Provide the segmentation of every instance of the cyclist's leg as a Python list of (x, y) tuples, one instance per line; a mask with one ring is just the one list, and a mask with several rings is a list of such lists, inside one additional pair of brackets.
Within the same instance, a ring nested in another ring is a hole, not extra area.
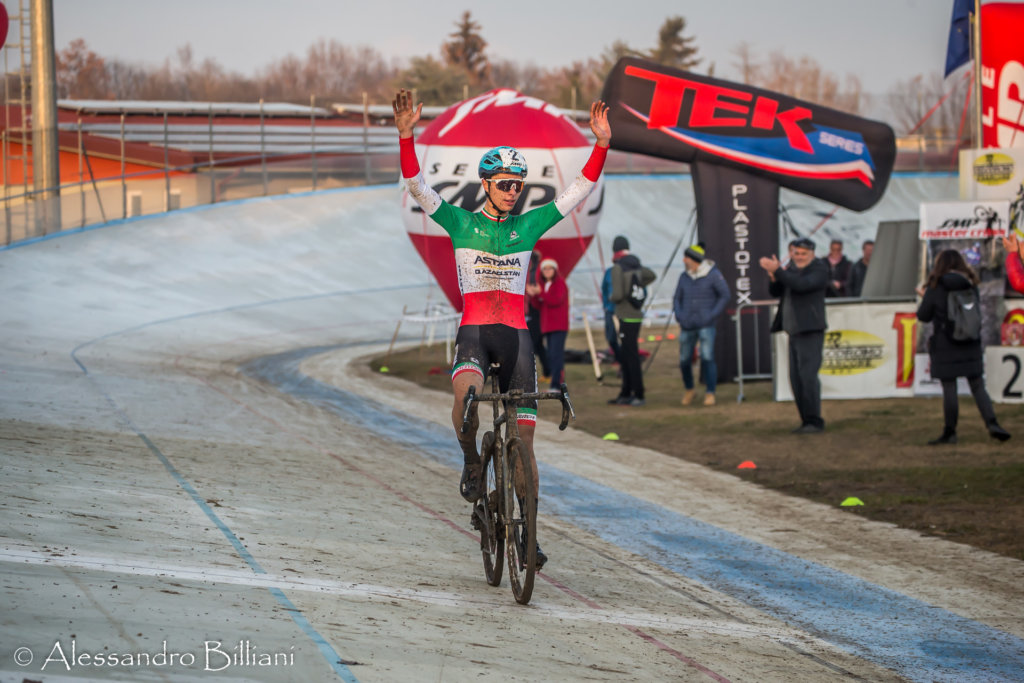
[(486, 353), (480, 341), (480, 331), (478, 326), (462, 326), (457, 335), (452, 375), (453, 396), (452, 421), (459, 444), (464, 456), (464, 466), (460, 484), (460, 493), (468, 502), (474, 502), (479, 498), (482, 475), (479, 455), (476, 444), (476, 437), (479, 425), (478, 405), (472, 407), (466, 433), (462, 432), (465, 409), (464, 401), (470, 387), (475, 387), (476, 393), (481, 393), (484, 383), (484, 373), (489, 364)]

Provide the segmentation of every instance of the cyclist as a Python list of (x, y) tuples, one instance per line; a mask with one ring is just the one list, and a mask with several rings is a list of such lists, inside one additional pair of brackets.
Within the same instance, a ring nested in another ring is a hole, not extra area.
[[(422, 111), (422, 102), (415, 106), (409, 92), (403, 89), (397, 92), (392, 104), (399, 137), (401, 171), (409, 193), (420, 206), (452, 239), (464, 309), (456, 339), (452, 376), (454, 399), (451, 419), (465, 460), (459, 492), (470, 503), (481, 498), (482, 468), (475, 437), (480, 423), (474, 406), (467, 434), (461, 434), (464, 400), (470, 386), (481, 392), (492, 361), (500, 363), (499, 386), (502, 392), (514, 389), (535, 393), (538, 384), (530, 334), (525, 319), (525, 288), (532, 249), (541, 236), (587, 197), (598, 179), (603, 168), (611, 137), (607, 104), (596, 100), (590, 108), (590, 126), (597, 141), (581, 174), (550, 203), (513, 215), (524, 189), (528, 166), (522, 154), (512, 147), (495, 147), (482, 156), (478, 170), (486, 200), (481, 212), (471, 212), (446, 202), (424, 181), (415, 152), (413, 133)], [(533, 470), (534, 480), (539, 482), (533, 448), (537, 402), (532, 400), (518, 409), (519, 432)], [(537, 567), (541, 568), (547, 559), (537, 545)]]

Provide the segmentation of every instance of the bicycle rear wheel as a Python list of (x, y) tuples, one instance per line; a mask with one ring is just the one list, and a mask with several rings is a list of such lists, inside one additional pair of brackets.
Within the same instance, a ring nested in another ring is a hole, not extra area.
[(503, 482), (506, 540), (510, 584), (517, 603), (527, 604), (532, 596), (536, 569), (536, 528), (537, 490), (523, 444), (516, 438), (508, 443), (506, 455), (508, 477)]
[(486, 432), (482, 439), (481, 452), (483, 479), (483, 495), (474, 505), (474, 514), (479, 521), (480, 531), (480, 544), (486, 580), (491, 587), (500, 585), (503, 572), (504, 548), (504, 528), (501, 522), (500, 505), (502, 491), (500, 482), (501, 474), (500, 464), (495, 455), (495, 436), (493, 432)]

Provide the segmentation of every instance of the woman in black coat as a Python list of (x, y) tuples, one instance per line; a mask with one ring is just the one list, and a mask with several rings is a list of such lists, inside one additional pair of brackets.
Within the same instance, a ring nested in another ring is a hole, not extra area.
[(974, 289), (976, 302), (978, 278), (958, 251), (950, 249), (939, 252), (925, 289), (917, 290), (923, 298), (916, 315), (921, 322), (933, 322), (933, 333), (928, 342), (932, 377), (941, 381), (943, 394), (944, 428), (941, 436), (929, 442), (930, 445), (957, 443), (958, 400), (956, 383), (957, 377), (966, 377), (976, 404), (991, 436), (1001, 441), (1009, 439), (1011, 435), (998, 424), (983, 378), (984, 366), (981, 340), (954, 341), (947, 313), (947, 295), (952, 291)]

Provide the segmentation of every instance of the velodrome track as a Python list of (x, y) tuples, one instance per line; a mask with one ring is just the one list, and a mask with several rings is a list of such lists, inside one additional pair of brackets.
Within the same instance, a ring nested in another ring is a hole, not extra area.
[[(659, 454), (540, 424), (541, 538), (551, 560), (526, 608), (514, 604), (506, 581), (500, 589), (486, 586), (466, 505), (456, 493), (459, 461), (448, 421), (449, 398), (368, 371), (359, 359), (386, 348), (403, 305), (420, 306), (428, 294), (428, 274), (400, 227), (394, 186), (219, 205), (117, 224), (0, 251), (0, 446), (2, 450), (0, 576), (0, 680), (460, 681), (467, 680), (1024, 681), (1024, 564), (782, 496)], [(689, 180), (609, 180), (601, 239), (625, 232), (638, 253), (668, 255), (686, 221)], [(894, 188), (879, 210), (884, 217), (913, 218), (922, 178)], [(581, 290), (591, 282), (584, 266), (573, 280)]]

